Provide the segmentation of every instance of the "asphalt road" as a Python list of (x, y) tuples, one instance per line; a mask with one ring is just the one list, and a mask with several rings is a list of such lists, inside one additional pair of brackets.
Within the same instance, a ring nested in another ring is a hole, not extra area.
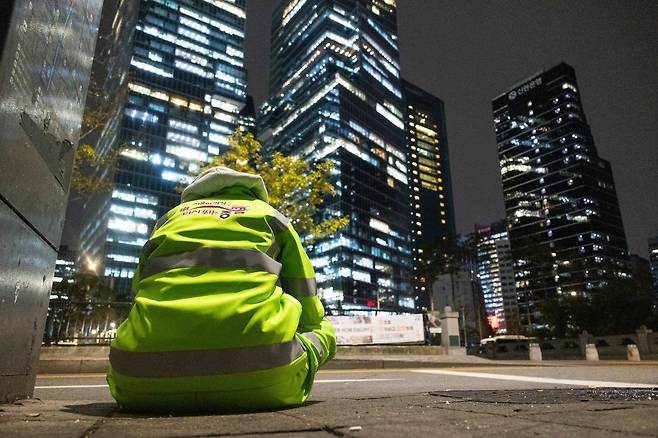
[[(320, 401), (329, 399), (389, 397), (438, 391), (461, 390), (474, 390), (561, 389), (590, 387), (609, 388), (658, 388), (658, 364), (654, 366), (623, 365), (601, 366), (539, 367), (535, 366), (450, 368), (432, 369), (344, 370), (327, 370), (318, 372), (310, 401)], [(106, 402), (112, 401), (103, 375), (78, 374), (72, 375), (40, 376), (36, 383), (35, 397), (45, 400), (96, 400)]]
[(273, 412), (225, 415), (161, 416), (139, 415), (121, 412), (110, 397), (103, 375), (45, 375), (38, 378), (35, 399), (13, 405), (0, 405), (0, 437), (26, 436), (115, 438), (124, 436), (181, 437), (229, 436), (303, 436), (399, 437), (420, 436), (445, 437), (516, 436), (577, 437), (658, 436), (658, 388), (658, 363), (589, 365), (582, 361), (582, 365), (556, 366), (499, 366), (493, 367), (354, 370), (327, 370), (318, 374), (311, 399), (301, 407)]

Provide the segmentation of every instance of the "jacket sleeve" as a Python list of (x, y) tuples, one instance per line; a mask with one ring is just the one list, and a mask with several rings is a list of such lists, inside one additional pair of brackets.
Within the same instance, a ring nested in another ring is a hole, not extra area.
[(284, 292), (293, 296), (302, 304), (302, 310), (299, 325), (297, 330), (308, 350), (312, 351), (317, 360), (318, 366), (321, 366), (333, 357), (336, 351), (336, 338), (332, 327), (329, 322), (324, 316), (324, 309), (320, 300), (317, 295), (315, 274), (309, 258), (304, 250), (299, 237), (291, 224), (286, 223), (275, 236), (276, 242), (280, 247), (279, 260), (282, 265), (279, 281)]

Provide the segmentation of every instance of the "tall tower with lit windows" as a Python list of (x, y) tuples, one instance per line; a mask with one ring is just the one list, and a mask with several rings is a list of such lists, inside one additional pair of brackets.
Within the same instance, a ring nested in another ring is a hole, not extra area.
[(309, 161), (330, 160), (336, 165), (333, 178), (338, 194), (327, 202), (322, 213), (325, 217), (348, 216), (350, 224), (331, 237), (317, 242), (310, 248), (311, 260), (316, 270), (319, 294), (329, 306), (341, 307), (346, 310), (376, 308), (411, 309), (416, 307), (412, 284), (412, 260), (409, 217), (408, 169), (405, 136), (405, 111), (400, 76), (396, 5), (394, 0), (281, 0), (273, 15), (271, 45), (270, 98), (261, 108), (258, 119), (258, 134), (266, 150), (298, 155)]
[(649, 256), (650, 268), (652, 276), (654, 291), (658, 300), (658, 236), (648, 239), (649, 251)]
[(101, 154), (118, 153), (118, 167), (113, 174), (101, 169), (99, 176), (113, 179), (114, 186), (110, 193), (93, 198), (85, 207), (86, 218), (81, 237), (80, 263), (110, 278), (115, 290), (124, 298), (130, 297), (130, 283), (139, 253), (158, 218), (179, 202), (179, 188), (189, 182), (201, 167), (228, 145), (227, 137), (239, 124), (239, 114), (246, 102), (246, 73), (243, 62), (243, 52), (245, 32), (245, 0), (120, 0), (113, 24), (112, 40), (106, 57), (108, 64), (100, 81), (111, 103), (108, 120), (96, 145)]
[(431, 279), (425, 278), (422, 273), (422, 268), (427, 262), (424, 251), (436, 244), (438, 240), (455, 236), (455, 222), (450, 173), (448, 143), (443, 101), (403, 79), (402, 84), (406, 118), (405, 120), (409, 175), (410, 226), (414, 268), (413, 277), (414, 297), (417, 308), (429, 308)]
[(541, 327), (541, 316), (538, 305), (545, 297), (588, 295), (607, 285), (611, 278), (628, 276), (628, 251), (610, 163), (599, 157), (586, 119), (574, 69), (565, 62), (522, 81), (493, 100), (493, 115), (511, 247), (513, 256), (521, 324), (530, 330)]
[(475, 246), (477, 265), (477, 274), (481, 289), (488, 322), (496, 334), (515, 334), (519, 332), (519, 326), (518, 303), (516, 291), (513, 264), (506, 221), (502, 220), (487, 226), (476, 226), (473, 238)]

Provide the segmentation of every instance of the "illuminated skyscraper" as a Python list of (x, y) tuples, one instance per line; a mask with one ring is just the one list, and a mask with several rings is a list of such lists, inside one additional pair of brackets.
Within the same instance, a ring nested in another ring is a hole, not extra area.
[(519, 316), (512, 257), (508, 233), (506, 227), (506, 221), (501, 221), (485, 227), (481, 226), (476, 226), (474, 237), (477, 255), (477, 266), (479, 282), (482, 292), (488, 323), (495, 332), (500, 334), (511, 333), (517, 333), (519, 329)]
[(311, 258), (316, 271), (320, 296), (331, 306), (341, 306), (345, 309), (376, 307), (389, 308), (415, 308), (412, 284), (412, 259), (409, 232), (409, 204), (407, 158), (405, 140), (405, 112), (400, 77), (396, 6), (394, 0), (282, 0), (275, 11), (272, 22), (271, 52), (270, 99), (260, 110), (258, 125), (259, 136), (267, 150), (297, 155), (309, 161), (330, 160), (336, 164), (333, 180), (338, 194), (327, 203), (323, 211), (324, 216), (348, 216), (351, 223), (331, 238), (318, 241), (311, 250)]
[(520, 298), (521, 323), (536, 328), (541, 324), (537, 304), (548, 295), (588, 295), (605, 286), (612, 276), (626, 277), (628, 273), (628, 255), (625, 235), (611, 169), (609, 162), (599, 157), (584, 112), (580, 91), (573, 68), (563, 63), (526, 79), (493, 100), (493, 113), (512, 252), (515, 263), (516, 285)]
[(413, 276), (414, 297), (418, 308), (429, 308), (429, 280), (422, 275), (423, 266), (427, 264), (425, 251), (434, 246), (439, 239), (455, 237), (455, 224), (449, 162), (449, 155), (444, 107), (442, 100), (403, 79), (402, 84), (406, 118), (406, 135), (408, 162), (409, 195), (411, 243), (413, 254), (414, 271)]
[(88, 215), (81, 237), (81, 261), (111, 278), (116, 290), (126, 298), (129, 294), (129, 285), (140, 251), (158, 218), (179, 202), (179, 187), (189, 182), (201, 167), (228, 145), (227, 137), (238, 125), (239, 114), (246, 101), (246, 74), (243, 62), (245, 19), (245, 0), (121, 0), (113, 24), (113, 40), (106, 58), (110, 61), (103, 81), (107, 96), (113, 98), (110, 116), (97, 144), (102, 155), (112, 151), (119, 151), (119, 166), (114, 175), (107, 175), (117, 183), (109, 195), (94, 199), (86, 208)]
[(255, 135), (256, 127), (256, 114), (252, 95), (251, 97), (249, 94), (246, 98), (246, 102), (239, 114), (239, 126), (240, 130), (244, 133), (250, 133)]
[(649, 258), (650, 266), (652, 277), (654, 290), (656, 294), (656, 298), (658, 299), (658, 236), (649, 239)]

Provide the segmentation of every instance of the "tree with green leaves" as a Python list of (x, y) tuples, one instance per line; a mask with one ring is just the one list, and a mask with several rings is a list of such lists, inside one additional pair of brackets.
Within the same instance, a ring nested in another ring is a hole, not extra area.
[(597, 335), (606, 335), (632, 333), (642, 325), (649, 327), (656, 328), (656, 320), (652, 310), (653, 295), (651, 289), (632, 279), (615, 278), (609, 281), (607, 286), (593, 291), (590, 297), (579, 295), (573, 296), (569, 295), (555, 296), (545, 299), (540, 305), (542, 320), (546, 328), (541, 335), (554, 338), (569, 337), (575, 337), (584, 330)]
[(50, 312), (45, 336), (46, 340), (57, 340), (70, 337), (68, 333), (77, 333), (79, 337), (87, 336), (95, 327), (97, 331), (107, 331), (110, 323), (120, 319), (112, 304), (115, 298), (114, 291), (107, 284), (104, 278), (90, 272), (77, 272), (70, 281), (63, 280), (53, 286), (52, 294), (57, 296), (51, 299), (50, 306)]
[(113, 180), (109, 177), (101, 174), (106, 172), (111, 173), (116, 167), (118, 154), (115, 152), (111, 152), (102, 156), (89, 144), (84, 143), (79, 145), (76, 150), (74, 160), (72, 172), (71, 187), (74, 192), (82, 196), (87, 196), (104, 193), (110, 191), (114, 186)]
[(118, 165), (118, 157), (124, 145), (114, 146), (112, 150), (101, 153), (90, 144), (98, 140), (102, 130), (110, 118), (118, 100), (125, 96), (125, 89), (109, 98), (96, 81), (92, 79), (89, 83), (85, 108), (81, 123), (81, 129), (77, 148), (75, 152), (71, 182), (71, 188), (76, 195), (86, 197), (108, 192), (115, 186), (111, 176)]
[[(452, 303), (453, 308), (461, 313), (460, 324), (468, 344), (479, 341), (485, 334), (493, 333), (487, 321), (482, 292), (479, 282), (472, 271), (471, 261), (474, 261), (475, 254), (474, 243), (471, 239), (463, 239), (456, 235), (447, 235), (439, 237), (422, 247), (423, 261), (418, 267), (418, 274), (423, 282), (427, 285), (430, 292), (430, 309), (434, 311), (434, 284), (439, 277), (446, 275), (450, 281), (450, 298), (447, 302)], [(465, 291), (461, 292), (461, 296), (457, 296), (458, 282), (470, 281), (471, 297), (463, 295)]]
[[(432, 285), (440, 275), (450, 274), (451, 286), (452, 302), (455, 302), (454, 290), (455, 288), (455, 275), (463, 266), (463, 250), (458, 241), (458, 237), (453, 235), (447, 235), (439, 238), (422, 248), (424, 256), (425, 263), (419, 266), (419, 275), (426, 279), (428, 285), (432, 294)], [(434, 299), (430, 296), (430, 304), (433, 305)]]
[(592, 319), (589, 327), (585, 327), (589, 332), (599, 335), (627, 333), (632, 333), (642, 325), (653, 328), (657, 328), (652, 308), (653, 300), (653, 293), (651, 288), (643, 288), (639, 282), (634, 279), (613, 278), (609, 281), (607, 286), (592, 294), (591, 303), (591, 311)]
[(62, 281), (53, 287), (53, 293), (61, 297), (65, 297), (71, 301), (83, 303), (102, 302), (111, 302), (114, 296), (113, 290), (105, 283), (105, 280), (94, 273), (88, 272), (78, 272), (73, 277), (71, 282)]
[(538, 306), (544, 328), (533, 333), (542, 337), (557, 338), (574, 337), (581, 333), (585, 328), (590, 326), (589, 322), (590, 302), (585, 298), (581, 296), (559, 295), (553, 295), (542, 300)]
[(517, 276), (517, 285), (521, 282), (522, 286), (517, 286), (517, 293), (519, 297), (519, 316), (526, 335), (534, 335), (533, 331), (536, 325), (541, 323), (541, 311), (539, 305), (543, 300), (556, 296), (557, 288), (555, 277), (558, 273), (558, 263), (549, 245), (533, 235), (522, 240), (512, 245), (512, 254), (517, 263), (515, 269)]
[(313, 165), (295, 156), (287, 156), (277, 151), (270, 157), (263, 157), (262, 146), (250, 133), (244, 134), (237, 130), (229, 137), (229, 150), (221, 155), (215, 156), (207, 167), (222, 166), (241, 172), (261, 175), (268, 190), (270, 204), (283, 214), (290, 218), (296, 230), (307, 243), (333, 234), (347, 225), (350, 221), (346, 216), (325, 217), (320, 222), (316, 222), (319, 211), (326, 199), (335, 195), (335, 188), (329, 180), (334, 164), (330, 161), (322, 161)]

